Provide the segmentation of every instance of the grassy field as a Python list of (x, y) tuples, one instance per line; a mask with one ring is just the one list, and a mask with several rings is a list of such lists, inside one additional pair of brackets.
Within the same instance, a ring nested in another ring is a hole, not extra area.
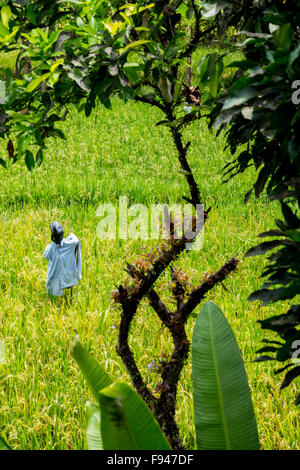
[[(170, 136), (166, 129), (154, 125), (161, 117), (160, 112), (145, 105), (134, 103), (123, 104), (115, 97), (111, 111), (99, 106), (89, 120), (73, 111), (61, 127), (67, 136), (67, 141), (50, 140), (42, 166), (29, 174), (23, 161), (5, 170), (0, 166), (0, 339), (6, 344), (5, 364), (0, 365), (0, 433), (15, 449), (85, 449), (85, 403), (92, 397), (70, 353), (70, 344), (75, 334), (79, 334), (83, 343), (116, 380), (130, 380), (115, 350), (119, 312), (112, 304), (110, 298), (115, 285), (125, 278), (124, 262), (134, 260), (146, 245), (146, 241), (99, 240), (96, 235), (98, 205), (109, 201), (118, 206), (118, 197), (127, 195), (129, 204), (179, 203), (188, 189), (178, 165)], [(199, 283), (204, 273), (216, 270), (233, 255), (241, 257), (256, 241), (256, 235), (273, 225), (272, 218), (279, 215), (278, 203), (269, 203), (263, 195), (259, 200), (251, 199), (246, 207), (243, 203), (243, 197), (253, 178), (251, 172), (222, 185), (221, 169), (232, 156), (223, 150), (224, 140), (209, 133), (205, 122), (198, 122), (187, 130), (184, 137), (192, 140), (189, 158), (207, 206), (213, 206), (205, 231), (204, 247), (200, 250), (184, 254), (177, 263), (186, 270), (195, 284)], [(248, 295), (260, 285), (259, 275), (264, 265), (263, 259), (244, 259), (237, 273), (225, 282), (227, 292), (219, 285), (208, 297), (220, 306), (232, 327), (246, 363), (259, 429), (261, 444), (263, 449), (299, 449), (300, 434), (297, 409), (293, 404), (295, 385), (281, 392), (279, 388), (282, 378), (274, 375), (272, 366), (268, 363), (250, 363), (264, 336), (256, 320), (284, 312), (287, 306), (278, 304), (268, 308), (247, 301)], [(68, 296), (51, 300), (45, 290), (47, 261), (41, 258), (45, 247), (49, 242), (49, 224), (55, 219), (62, 223), (66, 234), (72, 231), (81, 238), (83, 250), (83, 279), (74, 292), (72, 302), (68, 302)], [(167, 332), (163, 329), (145, 302), (133, 324), (131, 344), (138, 362), (149, 385), (154, 388), (158, 378), (146, 368), (153, 358), (171, 350), (171, 342)], [(189, 360), (184, 369), (179, 387), (177, 419), (184, 444), (191, 449), (196, 448), (192, 414), (191, 365)], [(166, 276), (157, 287), (167, 303)], [(195, 318), (191, 318), (187, 324), (190, 339)], [(0, 147), (0, 156), (5, 155), (5, 142)]]

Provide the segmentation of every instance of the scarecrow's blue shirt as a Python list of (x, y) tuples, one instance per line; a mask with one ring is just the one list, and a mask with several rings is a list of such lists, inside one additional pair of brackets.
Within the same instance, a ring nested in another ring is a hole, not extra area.
[[(46, 289), (49, 294), (57, 296), (63, 295), (63, 288), (71, 287), (78, 284), (78, 280), (82, 279), (81, 272), (81, 244), (77, 237), (72, 232), (68, 237), (63, 239), (59, 245), (53, 242), (49, 244), (46, 248), (43, 256), (49, 261), (47, 272), (47, 276)], [(77, 261), (75, 255), (75, 250), (77, 247)]]

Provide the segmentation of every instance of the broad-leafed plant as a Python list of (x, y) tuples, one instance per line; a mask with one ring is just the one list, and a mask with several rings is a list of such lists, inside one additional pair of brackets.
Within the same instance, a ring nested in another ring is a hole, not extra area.
[[(208, 301), (200, 311), (194, 328), (192, 346), (193, 395), (194, 403), (194, 417), (197, 445), (198, 450), (259, 450), (259, 442), (256, 423), (250, 391), (242, 358), (232, 331), (221, 311), (213, 302)], [(82, 347), (78, 337), (74, 337), (71, 351), (81, 370), (94, 396), (96, 403), (88, 402), (86, 406), (86, 436), (89, 450), (172, 450), (169, 443), (150, 410), (135, 391), (125, 383), (114, 382), (99, 363)], [(10, 450), (8, 444), (0, 437), (0, 450)]]
[[(99, 102), (110, 108), (112, 95), (116, 94), (126, 101), (131, 99), (159, 108), (162, 119), (156, 124), (167, 126), (172, 136), (181, 170), (191, 193), (183, 198), (194, 207), (194, 216), (191, 220), (191, 230), (197, 235), (197, 209), (205, 200), (195, 179), (187, 157), (191, 141), (185, 142), (182, 133), (184, 127), (205, 115), (199, 87), (193, 86), (186, 80), (190, 70), (191, 55), (206, 37), (218, 28), (220, 14), (224, 21), (223, 29), (232, 24), (236, 13), (223, 15), (222, 5), (217, 7), (219, 17), (213, 18), (210, 10), (198, 1), (140, 1), (136, 2), (92, 0), (60, 0), (53, 3), (25, 1), (1, 3), (0, 51), (16, 52), (16, 71), (0, 70), (5, 86), (5, 98), (0, 105), (0, 134), (7, 146), (7, 158), (0, 161), (7, 168), (24, 160), (30, 171), (42, 163), (48, 137), (65, 138), (57, 123), (65, 119), (72, 105), (89, 117)], [(127, 264), (126, 270), (131, 280), (119, 286), (113, 298), (122, 307), (118, 338), (118, 352), (130, 375), (134, 387), (153, 413), (173, 449), (183, 448), (175, 418), (177, 387), (181, 372), (188, 355), (189, 343), (185, 329), (189, 316), (210, 290), (236, 269), (238, 262), (235, 256), (190, 292), (182, 280), (185, 275), (173, 267), (171, 274), (174, 287), (172, 293), (176, 306), (174, 310), (168, 309), (155, 289), (155, 283), (185, 250), (189, 241), (185, 235), (178, 239), (174, 235), (174, 226), (171, 221), (171, 237), (155, 250), (133, 264)], [(143, 379), (129, 345), (130, 327), (143, 298), (148, 300), (154, 312), (171, 333), (174, 345), (172, 356), (161, 365), (158, 396), (152, 392)], [(210, 208), (205, 208), (204, 223), (207, 219)]]
[[(244, 56), (241, 60), (233, 62), (228, 66), (237, 70), (234, 80), (230, 78), (219, 84), (221, 89), (215, 99), (211, 116), (211, 125), (220, 132), (226, 128), (227, 145), (235, 159), (226, 166), (225, 173), (227, 179), (240, 174), (253, 165), (257, 171), (257, 179), (244, 197), (246, 202), (253, 191), (258, 198), (265, 187), (270, 198), (282, 201), (283, 220), (276, 220), (277, 228), (260, 235), (262, 237), (276, 237), (276, 240), (267, 241), (250, 250), (246, 256), (260, 255), (275, 249), (280, 248), (269, 256), (269, 263), (263, 273), (266, 281), (262, 288), (250, 296), (249, 300), (259, 300), (266, 304), (296, 297), (300, 292), (300, 265), (299, 238), (300, 222), (299, 216), (300, 140), (299, 134), (300, 116), (299, 104), (300, 72), (300, 1), (294, 0), (288, 2), (263, 0), (263, 1), (240, 2), (236, 12), (241, 14), (237, 19), (242, 39), (241, 48)], [(260, 321), (262, 328), (276, 332), (279, 336), (279, 341), (273, 340), (259, 351), (265, 354), (257, 360), (278, 360), (284, 364), (275, 373), (287, 372), (281, 388), (287, 386), (300, 375), (299, 359), (300, 325), (299, 305), (295, 304), (285, 314)], [(236, 3), (232, 1), (223, 2), (206, 1), (206, 8), (215, 14), (222, 3), (225, 11), (231, 12)], [(300, 402), (299, 395), (296, 403)], [(268, 354), (275, 353), (275, 357)]]
[[(198, 450), (259, 450), (259, 442), (255, 417), (247, 378), (239, 349), (231, 329), (220, 309), (213, 302), (208, 301), (199, 312), (194, 329), (192, 344), (192, 366), (194, 417), (197, 445)], [(72, 352), (92, 391), (97, 404), (87, 403), (87, 438), (89, 449), (121, 450), (146, 449), (171, 449), (150, 411), (135, 392), (125, 383), (114, 383), (104, 370), (84, 349), (76, 336), (73, 342)]]

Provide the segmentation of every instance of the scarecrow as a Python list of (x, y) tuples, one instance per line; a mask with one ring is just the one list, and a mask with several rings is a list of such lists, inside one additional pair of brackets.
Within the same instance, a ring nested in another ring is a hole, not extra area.
[(71, 297), (72, 295), (72, 287), (78, 284), (78, 280), (82, 280), (81, 271), (81, 247), (80, 240), (72, 233), (66, 238), (64, 238), (64, 232), (61, 224), (56, 221), (53, 221), (50, 226), (52, 242), (47, 246), (43, 255), (48, 261), (47, 278), (46, 287), (47, 293), (56, 296), (63, 296), (63, 289), (71, 288)]

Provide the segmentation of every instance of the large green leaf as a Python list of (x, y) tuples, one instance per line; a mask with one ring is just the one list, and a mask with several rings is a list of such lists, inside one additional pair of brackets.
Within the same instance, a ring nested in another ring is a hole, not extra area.
[(88, 402), (86, 406), (86, 417), (87, 427), (86, 431), (88, 447), (89, 450), (103, 450), (103, 446), (102, 441), (100, 429), (100, 409), (98, 405)]
[(82, 346), (79, 340), (79, 336), (76, 336), (73, 341), (71, 348), (71, 353), (74, 358), (77, 362), (89, 386), (98, 402), (99, 395), (99, 391), (112, 383), (112, 381), (109, 376), (105, 371), (98, 363)]
[(11, 9), (9, 5), (4, 5), (1, 9), (1, 18), (2, 22), (5, 27), (5, 28), (9, 28), (9, 22), (12, 15)]
[(208, 301), (200, 311), (194, 328), (192, 344), (192, 371), (193, 383), (194, 415), (198, 449), (204, 450), (248, 450), (259, 449), (259, 443), (256, 422), (247, 378), (242, 358), (237, 344), (231, 329), (220, 309), (213, 302)]
[(101, 431), (103, 446), (104, 450), (169, 450), (171, 449), (165, 437), (158, 424), (149, 410), (137, 393), (125, 383), (116, 383), (102, 390), (99, 394), (101, 417)]
[(0, 437), (0, 450), (11, 450), (7, 443)]

